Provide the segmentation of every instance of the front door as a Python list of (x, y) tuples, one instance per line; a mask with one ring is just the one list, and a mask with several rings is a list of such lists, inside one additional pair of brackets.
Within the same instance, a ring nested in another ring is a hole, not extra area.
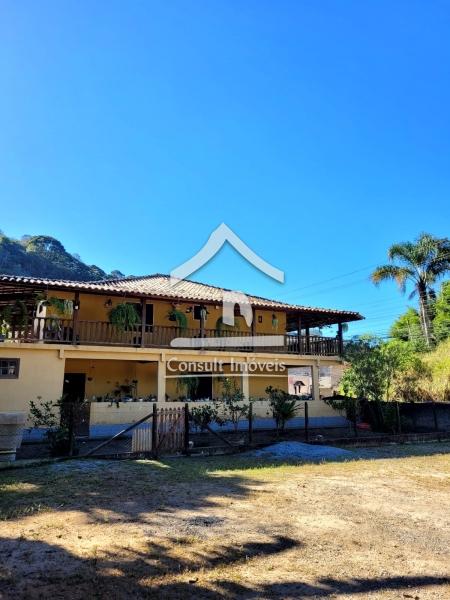
[(197, 400), (212, 399), (212, 376), (206, 373), (202, 373), (198, 378), (198, 385), (196, 390), (193, 395), (193, 400)]
[[(86, 375), (83, 373), (67, 373), (64, 375), (63, 396), (63, 402), (71, 402), (75, 403), (84, 401), (85, 393)], [(80, 436), (89, 436), (89, 425), (90, 407), (88, 403), (80, 409), (74, 410), (75, 421), (74, 425), (75, 435)]]

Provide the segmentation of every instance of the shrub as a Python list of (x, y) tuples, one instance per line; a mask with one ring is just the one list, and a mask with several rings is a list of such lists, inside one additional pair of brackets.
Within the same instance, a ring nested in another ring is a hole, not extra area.
[(249, 414), (249, 404), (244, 402), (245, 398), (244, 394), (237, 385), (234, 379), (230, 377), (225, 377), (222, 381), (222, 397), (224, 422), (228, 421), (232, 423), (234, 429), (237, 430), (241, 419), (247, 419)]
[(269, 403), (272, 410), (273, 417), (276, 423), (277, 433), (284, 433), (286, 423), (296, 416), (300, 407), (300, 403), (297, 396), (292, 395), (282, 390), (268, 386), (265, 391), (269, 396)]

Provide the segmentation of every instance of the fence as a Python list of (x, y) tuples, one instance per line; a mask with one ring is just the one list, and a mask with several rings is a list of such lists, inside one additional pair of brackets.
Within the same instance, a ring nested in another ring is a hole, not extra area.
[(367, 401), (363, 399), (348, 399), (349, 407), (346, 415), (353, 424), (355, 435), (360, 430), (367, 428), (373, 432), (394, 433), (414, 433), (445, 432), (450, 431), (450, 403), (438, 402), (416, 403)]
[[(121, 458), (141, 456), (154, 457), (179, 454), (206, 454), (241, 451), (252, 446), (272, 443), (278, 439), (280, 430), (255, 428), (251, 403), (248, 418), (239, 422), (239, 427), (228, 429), (216, 427), (213, 423), (199, 423), (187, 405), (174, 407), (160, 407), (154, 402), (150, 412), (132, 424), (126, 425), (117, 433), (101, 442), (82, 436), (73, 421), (75, 417), (84, 417), (82, 408), (66, 407), (61, 413), (65, 429), (65, 437), (58, 434), (48, 436), (48, 444), (22, 445), (18, 452), (18, 458), (38, 458), (50, 455), (77, 455), (83, 457), (102, 457)], [(303, 415), (301, 426), (281, 431), (282, 436), (307, 442), (311, 440), (332, 443), (335, 438), (376, 438), (382, 433), (392, 437), (423, 433), (429, 435), (435, 432), (450, 435), (450, 403), (411, 403), (377, 402), (347, 398), (347, 418), (351, 428), (337, 428), (333, 431), (316, 429), (311, 433), (308, 402), (304, 402), (300, 408)]]
[[(256, 443), (271, 442), (279, 436), (274, 429), (262, 430), (254, 427), (253, 406), (251, 402), (247, 417), (235, 423), (236, 427), (220, 427), (214, 423), (201, 422), (189, 404), (173, 407), (154, 404), (149, 406), (147, 412), (135, 422), (123, 425), (117, 433), (112, 432), (106, 440), (90, 439), (87, 435), (84, 420), (85, 414), (83, 404), (65, 402), (61, 408), (61, 428), (51, 427), (46, 430), (46, 443), (42, 443), (42, 435), (39, 443), (22, 444), (18, 454), (18, 458), (43, 458), (47, 456), (67, 456), (123, 458), (135, 456), (146, 456), (157, 457), (161, 455), (216, 453), (221, 452), (238, 452)], [(302, 426), (290, 429), (289, 434), (303, 437), (305, 441), (309, 441), (309, 430), (308, 403), (304, 402), (298, 409), (304, 416)]]

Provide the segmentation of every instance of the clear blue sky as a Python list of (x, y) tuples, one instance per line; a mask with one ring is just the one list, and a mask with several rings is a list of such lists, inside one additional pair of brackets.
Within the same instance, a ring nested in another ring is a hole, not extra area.
[(0, 159), (1, 227), (8, 235), (49, 234), (61, 240), (69, 251), (107, 270), (117, 268), (129, 274), (167, 272), (194, 254), (222, 220), (266, 260), (287, 272), (284, 287), (251, 270), (231, 249), (226, 249), (196, 276), (204, 281), (300, 303), (361, 310), (369, 320), (352, 331), (384, 331), (406, 302), (390, 283), (377, 290), (368, 280), (370, 268), (383, 261), (389, 243), (414, 238), (422, 229), (441, 236), (450, 234), (450, 3), (434, 1), (273, 1), (249, 0), (120, 1), (1, 0), (0, 11)]

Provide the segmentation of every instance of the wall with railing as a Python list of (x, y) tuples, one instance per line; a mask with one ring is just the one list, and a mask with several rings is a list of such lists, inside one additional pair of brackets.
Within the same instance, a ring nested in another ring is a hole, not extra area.
[(237, 332), (217, 329), (179, 328), (181, 327), (138, 324), (131, 327), (121, 328), (106, 321), (91, 321), (54, 318), (56, 317), (35, 317), (22, 324), (11, 325), (3, 334), (3, 339), (9, 341), (37, 342), (66, 344), (126, 346), (131, 347), (171, 347), (173, 340), (180, 338), (196, 341), (191, 347), (188, 343), (186, 347), (248, 351), (252, 351), (257, 348), (265, 352), (331, 356), (339, 355), (339, 340), (315, 335), (298, 337), (292, 334), (268, 335), (241, 331)]

